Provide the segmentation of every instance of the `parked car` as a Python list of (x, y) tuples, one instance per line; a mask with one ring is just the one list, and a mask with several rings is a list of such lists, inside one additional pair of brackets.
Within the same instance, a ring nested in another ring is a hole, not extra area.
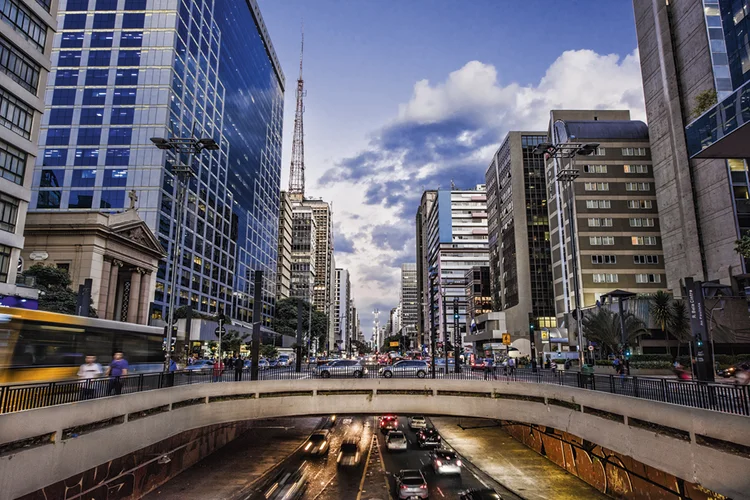
[(438, 449), (430, 453), (431, 464), (435, 473), (438, 474), (461, 474), (462, 462), (454, 451), (443, 449)]
[(402, 431), (389, 431), (386, 437), (386, 447), (388, 451), (406, 451), (408, 448), (408, 443), (406, 437)]
[(463, 491), (459, 495), (459, 500), (503, 500), (501, 496), (495, 490), (488, 488), (476, 488)]
[(418, 360), (402, 360), (391, 365), (380, 368), (379, 373), (382, 377), (389, 378), (394, 377), (413, 377), (424, 378), (427, 374), (429, 370), (428, 364), (424, 361)]
[(427, 423), (424, 416), (410, 416), (409, 419), (409, 429), (423, 429), (427, 427)]
[(422, 448), (427, 447), (436, 447), (441, 445), (442, 439), (437, 430), (433, 428), (427, 428), (422, 430), (417, 433), (417, 441), (418, 445)]
[(290, 366), (291, 362), (289, 356), (285, 355), (280, 355), (278, 359), (278, 365), (279, 367), (283, 367)]
[(395, 415), (386, 415), (380, 418), (380, 429), (383, 434), (387, 434), (389, 431), (398, 429), (398, 417)]
[(336, 360), (324, 365), (317, 366), (314, 371), (320, 378), (341, 377), (347, 377), (362, 378), (368, 373), (367, 369), (356, 360)]
[(347, 438), (342, 442), (337, 459), (337, 464), (340, 466), (349, 467), (347, 466), (355, 467), (359, 465), (360, 461), (359, 440), (355, 438)]
[(396, 488), (399, 499), (410, 499), (414, 498), (425, 499), (429, 497), (428, 486), (424, 476), (420, 470), (416, 469), (403, 469), (395, 476), (396, 482)]
[(272, 360), (268, 360), (269, 366), (269, 368), (275, 368), (279, 366), (278, 361), (277, 359), (270, 359)]
[(320, 430), (311, 434), (311, 435), (303, 449), (304, 453), (308, 455), (318, 456), (328, 454), (329, 450), (329, 441), (330, 431), (326, 430)]

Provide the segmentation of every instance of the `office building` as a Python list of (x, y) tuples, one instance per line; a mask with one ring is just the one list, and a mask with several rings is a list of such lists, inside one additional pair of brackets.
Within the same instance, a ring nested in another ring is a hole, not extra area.
[(427, 227), (427, 218), (437, 196), (437, 191), (433, 190), (423, 191), (415, 219), (416, 231), (416, 257), (418, 313), (417, 330), (417, 346), (423, 349), (429, 342), (431, 327), (430, 307), (429, 264), (427, 257), (428, 240)]
[(465, 277), (466, 289), (465, 293), (466, 299), (466, 321), (469, 326), (468, 330), (471, 330), (472, 321), (481, 315), (493, 312), (490, 274), (490, 270), (489, 266), (475, 266), (466, 272)]
[(277, 278), (276, 293), (276, 299), (278, 300), (287, 298), (291, 296), (292, 251), (293, 227), (293, 212), (288, 193), (281, 190), (280, 199), (278, 230)]
[(667, 288), (682, 296), (681, 280), (688, 277), (734, 285), (732, 277), (748, 273), (748, 265), (734, 250), (734, 241), (750, 229), (750, 201), (747, 163), (750, 134), (748, 107), (750, 100), (750, 54), (747, 37), (750, 26), (750, 3), (746, 0), (670, 0), (669, 2), (633, 1), (654, 171), (655, 193), (658, 200)]
[(291, 296), (302, 299), (311, 304), (313, 303), (314, 291), (317, 269), (316, 265), (317, 245), (317, 225), (312, 209), (296, 205), (293, 209), (292, 226), (292, 250), (290, 292)]
[(42, 212), (87, 210), (122, 211), (127, 191), (136, 191), (139, 213), (171, 257), (175, 243), (175, 183), (171, 166), (186, 163), (189, 157), (153, 147), (150, 137), (213, 137), (221, 149), (196, 155), (191, 166), (195, 175), (189, 182), (182, 256), (179, 262), (163, 261), (158, 271), (152, 318), (165, 318), (172, 270), (178, 274), (178, 305), (190, 305), (201, 313), (214, 314), (221, 310), (243, 325), (252, 323), (253, 270), (264, 271), (262, 318), (264, 327), (270, 326), (275, 298), (277, 243), (284, 78), (255, 0), (227, 0), (222, 2), (134, 0), (69, 0), (61, 2), (58, 31), (54, 37), (52, 70), (45, 101), (46, 109), (38, 144), (43, 150), (36, 162), (31, 209)]
[(0, 106), (0, 203), (0, 299), (1, 305), (21, 307), (36, 305), (38, 290), (16, 285), (18, 273), (34, 263), (21, 260), (21, 250), (24, 246), (24, 229), (34, 175), (33, 166), (38, 155), (37, 145), (44, 106), (44, 98), (54, 34), (56, 27), (57, 2), (50, 0), (8, 0), (2, 6), (3, 15), (0, 24)]
[(351, 285), (348, 270), (339, 268), (335, 270), (336, 276), (335, 282), (336, 286), (336, 298), (334, 306), (334, 343), (336, 351), (346, 351), (350, 340), (349, 333), (351, 319), (350, 315)]
[[(474, 190), (438, 190), (427, 217), (426, 225), (423, 229), (427, 236), (427, 246), (424, 251), (427, 262), (428, 295), (426, 299), (434, 313), (437, 338), (444, 342), (446, 331), (450, 342), (454, 337), (453, 299), (459, 298), (459, 331), (462, 335), (467, 331), (465, 273), (474, 266), (488, 266), (488, 241), (486, 191), (484, 185), (478, 185)], [(433, 286), (433, 301), (429, 295), (429, 286)], [(434, 276), (430, 276), (429, 269), (434, 269)]]
[[(646, 294), (666, 288), (659, 218), (647, 127), (643, 122), (630, 120), (630, 111), (593, 111), (551, 111), (548, 135), (551, 143), (560, 151), (576, 151), (583, 145), (598, 144), (592, 155), (560, 158), (554, 155), (546, 163), (547, 192), (556, 314), (558, 324), (571, 325), (567, 314), (576, 308), (575, 294), (578, 287), (579, 306), (583, 308), (595, 305), (602, 295), (617, 289)], [(578, 177), (566, 183), (561, 172), (577, 171)], [(570, 213), (572, 207), (575, 230), (571, 238)]]
[(401, 326), (403, 335), (409, 337), (410, 347), (415, 348), (419, 346), (419, 341), (417, 337), (417, 330), (419, 306), (417, 284), (417, 263), (404, 263), (401, 267), (401, 281), (399, 306), (401, 313)]
[(493, 158), (486, 172), (491, 290), (494, 310), (504, 312), (507, 331), (513, 340), (528, 337), (528, 314), (532, 313), (538, 328), (556, 327), (548, 216), (544, 157), (533, 152), (537, 145), (547, 141), (547, 132), (526, 132), (514, 131), (508, 133)]

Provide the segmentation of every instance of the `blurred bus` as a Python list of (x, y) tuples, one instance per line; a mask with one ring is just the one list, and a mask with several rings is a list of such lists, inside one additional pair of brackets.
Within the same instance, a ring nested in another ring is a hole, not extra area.
[(130, 373), (161, 370), (164, 357), (162, 328), (114, 321), (33, 310), (2, 307), (0, 311), (0, 383), (10, 383), (67, 379), (76, 378), (77, 371), (87, 355), (96, 355), (98, 363), (107, 367), (115, 351), (122, 351), (131, 366)]

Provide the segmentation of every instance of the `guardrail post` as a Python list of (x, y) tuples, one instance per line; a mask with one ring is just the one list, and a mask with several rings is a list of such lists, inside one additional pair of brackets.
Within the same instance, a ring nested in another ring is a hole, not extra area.
[(142, 392), (143, 390), (143, 384), (144, 374), (142, 373), (138, 375), (140, 376), (139, 377), (138, 392)]
[(744, 386), (740, 386), (741, 390), (741, 398), (744, 404), (744, 415), (750, 415), (750, 409), (749, 392), (748, 387), (750, 386), (745, 385)]
[(612, 393), (616, 393), (614, 380), (614, 376), (610, 374), (609, 376), (610, 382), (610, 392)]
[(639, 379), (635, 376), (633, 376), (632, 379), (634, 393), (634, 397), (639, 397), (638, 380)]
[(663, 401), (665, 402), (669, 402), (667, 386), (667, 380), (663, 378), (661, 380), (661, 385), (663, 397)]

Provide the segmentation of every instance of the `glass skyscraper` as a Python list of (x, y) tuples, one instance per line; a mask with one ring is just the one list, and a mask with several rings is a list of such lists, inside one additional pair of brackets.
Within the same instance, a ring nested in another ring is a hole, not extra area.
[[(61, 0), (52, 56), (52, 69), (46, 95), (46, 111), (40, 135), (40, 153), (34, 173), (31, 210), (123, 210), (130, 190), (137, 192), (139, 214), (157, 235), (171, 257), (175, 231), (174, 182), (170, 166), (188, 161), (153, 147), (150, 137), (212, 137), (220, 146), (219, 151), (205, 151), (191, 164), (196, 174), (189, 183), (184, 243), (178, 278), (180, 305), (192, 305), (195, 310), (214, 315), (220, 308), (237, 319), (251, 321), (252, 270), (264, 270), (264, 323), (269, 325), (274, 306), (276, 261), (276, 221), (278, 216), (284, 79), (255, 0)], [(153, 317), (165, 317), (172, 262), (162, 262), (158, 272)]]

